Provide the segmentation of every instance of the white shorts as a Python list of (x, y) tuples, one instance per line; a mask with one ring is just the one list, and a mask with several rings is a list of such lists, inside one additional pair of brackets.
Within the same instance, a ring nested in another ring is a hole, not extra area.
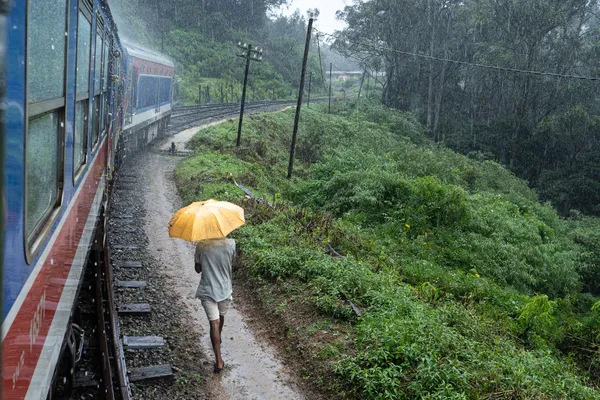
[(217, 303), (211, 300), (202, 300), (201, 302), (209, 321), (219, 320), (220, 316), (225, 316), (229, 308), (232, 301), (231, 295), (229, 298), (221, 301)]

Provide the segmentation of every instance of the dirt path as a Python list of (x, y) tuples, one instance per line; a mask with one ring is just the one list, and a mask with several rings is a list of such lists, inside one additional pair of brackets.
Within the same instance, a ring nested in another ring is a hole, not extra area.
[[(198, 131), (200, 127), (194, 127), (185, 130), (171, 137), (166, 140), (164, 140), (162, 144), (157, 144), (155, 147), (160, 150), (167, 151), (171, 149), (171, 143), (174, 143), (176, 146), (176, 150), (181, 151), (185, 149), (186, 144)], [(204, 128), (217, 125), (223, 123), (227, 121), (227, 119), (219, 121), (212, 122), (203, 126)]]
[[(149, 242), (148, 247), (153, 257), (163, 264), (167, 282), (179, 296), (186, 307), (194, 327), (202, 338), (199, 344), (212, 361), (213, 354), (208, 333), (208, 322), (199, 300), (193, 297), (200, 278), (195, 272), (193, 266), (194, 247), (191, 243), (168, 238), (167, 225), (174, 212), (182, 206), (172, 178), (173, 172), (181, 158), (149, 152), (138, 158), (146, 175), (143, 179), (148, 185), (145, 192), (146, 214), (145, 229)], [(235, 292), (233, 293), (234, 305), (227, 315), (223, 335), (223, 357), (227, 366), (225, 371), (219, 375), (212, 374), (212, 363), (205, 366), (209, 391), (207, 398), (216, 400), (227, 399), (281, 399), (292, 400), (305, 398), (292, 382), (289, 374), (275, 355), (274, 349), (268, 344), (256, 337), (246, 324), (245, 318), (235, 306)], [(174, 141), (181, 143), (186, 139), (174, 137)], [(185, 137), (190, 138), (189, 131), (184, 131)]]

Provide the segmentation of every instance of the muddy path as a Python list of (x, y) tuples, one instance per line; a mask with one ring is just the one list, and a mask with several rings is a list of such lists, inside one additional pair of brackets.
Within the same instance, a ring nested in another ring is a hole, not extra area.
[[(291, 400), (308, 398), (300, 392), (291, 373), (276, 356), (276, 349), (253, 332), (247, 324), (246, 317), (236, 305), (236, 292), (233, 293), (234, 302), (226, 317), (223, 333), (222, 355), (227, 367), (222, 374), (212, 374), (213, 353), (208, 332), (208, 322), (199, 300), (193, 297), (201, 276), (194, 271), (193, 262), (194, 248), (192, 244), (178, 239), (169, 238), (167, 228), (169, 219), (182, 205), (172, 178), (175, 168), (182, 158), (170, 156), (160, 151), (160, 144), (155, 149), (139, 155), (136, 161), (140, 181), (145, 183), (144, 199), (146, 210), (144, 227), (148, 240), (148, 249), (152, 257), (162, 264), (165, 283), (180, 299), (195, 331), (194, 336), (201, 338), (198, 345), (211, 362), (204, 362), (205, 375), (207, 379), (207, 398), (216, 400), (235, 399), (287, 399)], [(175, 137), (174, 140), (181, 144), (190, 137), (189, 132), (184, 132), (185, 137)]]

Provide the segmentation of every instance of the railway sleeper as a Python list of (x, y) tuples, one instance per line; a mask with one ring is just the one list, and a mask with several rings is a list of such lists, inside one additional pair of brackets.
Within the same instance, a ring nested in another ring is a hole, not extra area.
[(165, 342), (163, 337), (157, 336), (123, 336), (123, 344), (124, 348), (130, 350), (145, 349), (149, 349), (163, 347), (165, 346)]
[(130, 382), (136, 382), (144, 380), (153, 379), (172, 379), (174, 375), (173, 376), (173, 371), (170, 365), (166, 364), (164, 365), (160, 365), (135, 368), (129, 370), (129, 378)]
[(122, 304), (117, 306), (117, 310), (120, 315), (128, 315), (141, 316), (150, 314), (151, 310), (150, 305), (146, 303), (140, 304)]
[(117, 280), (116, 286), (122, 288), (145, 288), (147, 285), (146, 281), (123, 281)]
[(116, 265), (119, 267), (122, 268), (143, 268), (143, 265), (141, 261), (131, 260), (124, 260), (126, 261), (122, 261)]
[(115, 245), (111, 247), (115, 250), (137, 250), (141, 247), (139, 245), (135, 245), (129, 244), (131, 245)]

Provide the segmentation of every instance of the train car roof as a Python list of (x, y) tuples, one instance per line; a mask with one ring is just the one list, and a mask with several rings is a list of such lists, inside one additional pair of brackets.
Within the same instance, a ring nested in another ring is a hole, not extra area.
[(159, 53), (129, 42), (123, 41), (123, 44), (128, 54), (129, 55), (137, 58), (146, 60), (165, 65), (171, 67), (175, 66), (173, 62), (167, 57)]

